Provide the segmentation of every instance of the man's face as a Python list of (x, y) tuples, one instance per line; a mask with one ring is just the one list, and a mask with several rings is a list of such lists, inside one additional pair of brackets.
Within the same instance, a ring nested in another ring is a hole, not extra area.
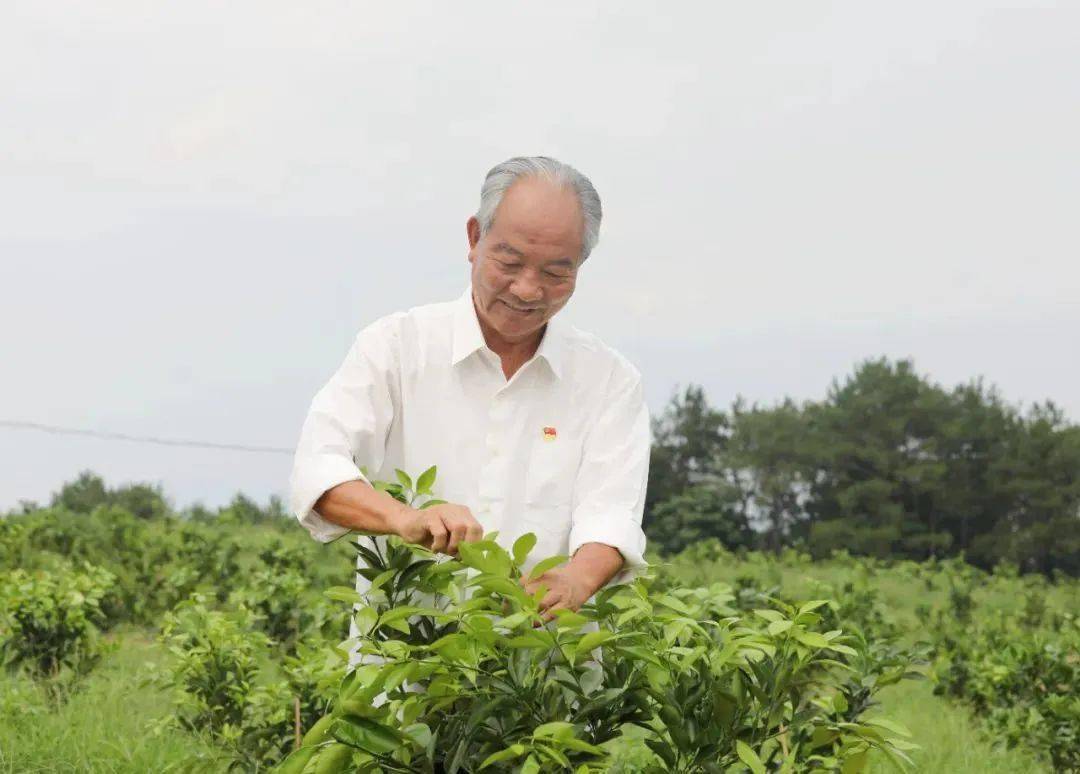
[(496, 212), (491, 230), (482, 237), (475, 217), (468, 221), (472, 282), (478, 317), (509, 343), (525, 340), (542, 328), (550, 318), (566, 304), (574, 291), (582, 244), (583, 220), (578, 199), (571, 189), (555, 185), (543, 179), (523, 178), (515, 182), (505, 193)]

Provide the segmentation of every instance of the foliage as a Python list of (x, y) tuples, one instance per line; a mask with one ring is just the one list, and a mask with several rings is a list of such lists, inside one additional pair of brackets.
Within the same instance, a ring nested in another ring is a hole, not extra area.
[(256, 613), (255, 626), (268, 635), (284, 654), (295, 654), (301, 638), (307, 634), (333, 628), (341, 632), (346, 618), (335, 614), (322, 598), (313, 598), (310, 593), (310, 580), (298, 570), (263, 567), (251, 572), (245, 582), (230, 595), (231, 605), (247, 608)]
[[(57, 507), (0, 520), (0, 555), (19, 567), (49, 569), (66, 563), (64, 557), (73, 555), (109, 570), (117, 580), (102, 602), (106, 628), (125, 622), (156, 624), (161, 615), (197, 591), (224, 603), (236, 588), (246, 589), (268, 607), (263, 612), (282, 635), (291, 625), (274, 615), (274, 605), (285, 619), (291, 614), (267, 595), (288, 592), (299, 616), (308, 616), (309, 604), (320, 599), (317, 589), (351, 576), (350, 566), (343, 551), (336, 562), (292, 526), (288, 532), (275, 529), (279, 522), (266, 523), (266, 529), (254, 531), (246, 524), (192, 522), (174, 517), (143, 520), (116, 506), (100, 506), (88, 513), (74, 513)], [(294, 576), (261, 578), (256, 585), (250, 576), (261, 573), (288, 573), (291, 568)], [(302, 573), (305, 583), (296, 583), (295, 573)]]
[(100, 659), (102, 652), (98, 628), (104, 619), (100, 603), (115, 580), (109, 571), (87, 564), (82, 569), (60, 568), (53, 571), (16, 569), (0, 576), (0, 656), (8, 669), (26, 668), (34, 677), (56, 679), (64, 672), (73, 681), (85, 675)]
[[(1057, 771), (1080, 771), (1080, 621), (1073, 612), (1048, 616), (1043, 588), (1029, 586), (1022, 606), (1010, 615), (1000, 610), (983, 616), (977, 613), (971, 580), (950, 578), (949, 608), (934, 615), (923, 613), (923, 619), (933, 632), (939, 657), (935, 667), (936, 691), (969, 703), (987, 722), (993, 734), (1011, 747), (1020, 745), (1047, 753)], [(1020, 584), (1007, 580), (1013, 587)]]
[[(804, 545), (819, 559), (838, 549), (879, 557), (904, 557), (918, 560), (963, 554), (985, 570), (1006, 559), (1026, 571), (1080, 573), (1080, 428), (1051, 403), (1033, 405), (1026, 413), (1005, 403), (996, 391), (976, 381), (947, 390), (916, 373), (912, 361), (879, 359), (861, 363), (850, 377), (834, 382), (824, 400), (799, 405), (788, 399), (770, 407), (748, 406), (739, 398), (727, 412), (710, 407), (702, 388), (690, 387), (675, 397), (655, 422), (645, 527), (653, 547), (672, 554), (692, 540), (715, 536), (732, 548), (744, 544), (743, 524), (757, 530), (756, 545), (778, 551), (785, 545)], [(703, 509), (698, 486), (710, 487), (714, 501)]]
[(90, 471), (82, 471), (75, 481), (67, 483), (52, 497), (52, 506), (62, 508), (73, 513), (89, 513), (100, 506), (115, 506), (127, 511), (138, 518), (147, 519), (165, 517), (171, 509), (163, 494), (160, 486), (143, 483), (123, 485), (114, 489), (107, 489), (102, 479)]
[(725, 484), (697, 484), (657, 504), (652, 513), (653, 521), (650, 537), (660, 543), (667, 551), (677, 553), (706, 539), (718, 539), (726, 546), (734, 548), (750, 545), (753, 539), (751, 530), (737, 507), (737, 493)]
[[(521, 771), (600, 770), (611, 765), (609, 744), (633, 726), (646, 730), (645, 743), (653, 755), (649, 771), (712, 772), (743, 764), (751, 769), (860, 771), (872, 747), (905, 762), (906, 732), (885, 719), (862, 719), (876, 689), (909, 675), (916, 657), (875, 651), (860, 637), (819, 628), (824, 600), (793, 606), (781, 602), (742, 616), (730, 604), (735, 596), (722, 583), (699, 589), (651, 590), (648, 580), (603, 589), (579, 612), (559, 611), (556, 620), (545, 626), (538, 606), (544, 592), (528, 595), (519, 582), (536, 536), (525, 535), (507, 552), (491, 536), (461, 546), (458, 560), (440, 560), (423, 548), (392, 539), (357, 545), (371, 586), (362, 594), (344, 586), (329, 590), (330, 598), (356, 605), (354, 621), (358, 635), (350, 654), (356, 665), (343, 682), (333, 709), (308, 732), (302, 745), (283, 765), (281, 771)], [(413, 502), (412, 480), (402, 474), (398, 483), (380, 486), (405, 502)], [(541, 560), (530, 572), (536, 578), (566, 557)], [(420, 478), (430, 486), (433, 469)]]
[(253, 626), (253, 615), (243, 607), (232, 613), (208, 609), (206, 597), (195, 595), (165, 616), (161, 635), (174, 659), (168, 670), (159, 679), (173, 689), (177, 715), (167, 720), (195, 734), (205, 734), (225, 750), (225, 756), (232, 766), (256, 770), (280, 759), (291, 741), (293, 720), (292, 697), (288, 684), (279, 681), (260, 684), (260, 658), (270, 646), (268, 638)]

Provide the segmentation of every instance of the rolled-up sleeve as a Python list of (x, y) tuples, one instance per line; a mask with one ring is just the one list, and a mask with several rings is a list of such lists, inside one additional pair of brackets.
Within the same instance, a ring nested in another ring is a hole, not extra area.
[(571, 556), (583, 545), (592, 542), (608, 545), (617, 549), (624, 559), (624, 566), (606, 585), (628, 582), (648, 568), (644, 556), (646, 538), (641, 527), (644, 508), (651, 442), (649, 415), (645, 402), (640, 375), (632, 368), (613, 379), (606, 393), (605, 407), (591, 428), (585, 443), (574, 491), (569, 547)]
[(397, 401), (396, 343), (392, 318), (384, 318), (359, 332), (341, 366), (314, 397), (301, 431), (290, 479), (290, 510), (317, 541), (329, 542), (350, 531), (326, 520), (313, 510), (314, 503), (328, 490), (346, 481), (367, 479), (359, 470), (360, 464), (372, 472), (382, 467), (388, 433), (394, 420)]

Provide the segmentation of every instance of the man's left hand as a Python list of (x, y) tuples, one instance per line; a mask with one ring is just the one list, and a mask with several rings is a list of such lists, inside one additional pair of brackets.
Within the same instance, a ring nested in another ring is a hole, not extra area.
[(534, 594), (543, 584), (548, 590), (539, 605), (545, 623), (555, 619), (555, 610), (564, 609), (578, 611), (596, 590), (572, 564), (566, 564), (549, 570), (537, 578), (529, 580), (522, 576), (520, 581), (527, 593)]

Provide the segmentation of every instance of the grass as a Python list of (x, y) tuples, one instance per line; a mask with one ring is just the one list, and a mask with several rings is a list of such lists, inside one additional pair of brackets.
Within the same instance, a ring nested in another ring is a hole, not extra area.
[[(109, 653), (80, 689), (55, 711), (50, 711), (44, 693), (29, 680), (0, 678), (0, 774), (61, 774), (90, 772), (111, 774), (161, 772), (177, 767), (208, 749), (180, 730), (167, 730), (156, 734), (147, 729), (149, 723), (168, 716), (172, 709), (166, 692), (143, 682), (167, 654), (145, 633), (129, 630), (116, 637), (117, 648)], [(212, 770), (200, 765), (199, 771)]]
[[(189, 771), (210, 772), (217, 770), (205, 759), (192, 764), (201, 755), (212, 755), (212, 749), (180, 730), (149, 731), (149, 725), (168, 717), (172, 710), (168, 694), (145, 681), (168, 656), (146, 631), (125, 628), (114, 636), (116, 646), (67, 703), (52, 711), (42, 691), (29, 680), (0, 677), (0, 774), (66, 774), (70, 772), (105, 772), (109, 774), (159, 772), (190, 766)], [(975, 717), (965, 707), (933, 695), (930, 681), (906, 682), (885, 690), (880, 696), (883, 715), (906, 726), (922, 749), (912, 752), (918, 771), (930, 774), (1024, 774), (1050, 771), (1049, 765), (1026, 752), (996, 746)], [(947, 592), (884, 571), (871, 579), (884, 604), (905, 630), (918, 631), (916, 604), (944, 605)], [(807, 599), (817, 596), (819, 582), (836, 583), (852, 577), (850, 568), (824, 562), (811, 565), (758, 567), (787, 592)], [(736, 564), (707, 567), (709, 578), (685, 578), (689, 584), (719, 580), (729, 582), (749, 568)], [(993, 588), (977, 591), (979, 606), (994, 609), (1020, 606), (1022, 599), (1005, 597)], [(877, 774), (896, 770), (880, 756), (871, 760), (870, 772)], [(1053, 606), (1068, 605), (1061, 589), (1049, 588), (1045, 594)]]
[[(880, 714), (903, 725), (912, 732), (912, 740), (923, 748), (910, 753), (921, 774), (1034, 774), (1051, 771), (1050, 764), (1023, 750), (1010, 750), (994, 743), (978, 719), (964, 706), (933, 694), (933, 684), (929, 681), (908, 681), (881, 691)], [(702, 567), (680, 567), (676, 570), (689, 586), (718, 581), (733, 584), (738, 576), (749, 572), (757, 576), (765, 587), (775, 585), (791, 596), (806, 599), (829, 595), (819, 584), (839, 585), (854, 578), (852, 568), (834, 562), (823, 561), (800, 565), (775, 564), (753, 567), (740, 562), (710, 564)], [(903, 577), (892, 571), (884, 570), (866, 578), (877, 589), (881, 603), (902, 630), (911, 633), (904, 639), (913, 640), (922, 631), (915, 607), (921, 603), (939, 610), (947, 605), (948, 589)], [(978, 608), (1016, 612), (1023, 607), (1023, 597), (1006, 595), (999, 588), (976, 588), (974, 596)], [(1050, 585), (1038, 591), (1052, 609), (1067, 610), (1073, 606), (1068, 597), (1071, 590)], [(897, 771), (883, 756), (871, 757), (870, 771), (874, 774)]]
[[(920, 774), (1037, 774), (1051, 770), (1049, 765), (1020, 750), (1007, 750), (994, 746), (977, 722), (966, 709), (932, 693), (932, 685), (927, 681), (903, 683), (884, 690), (881, 695), (881, 714), (904, 725), (912, 732), (912, 740), (923, 748), (910, 753)], [(897, 771), (884, 757), (871, 755), (871, 774), (883, 774)]]

